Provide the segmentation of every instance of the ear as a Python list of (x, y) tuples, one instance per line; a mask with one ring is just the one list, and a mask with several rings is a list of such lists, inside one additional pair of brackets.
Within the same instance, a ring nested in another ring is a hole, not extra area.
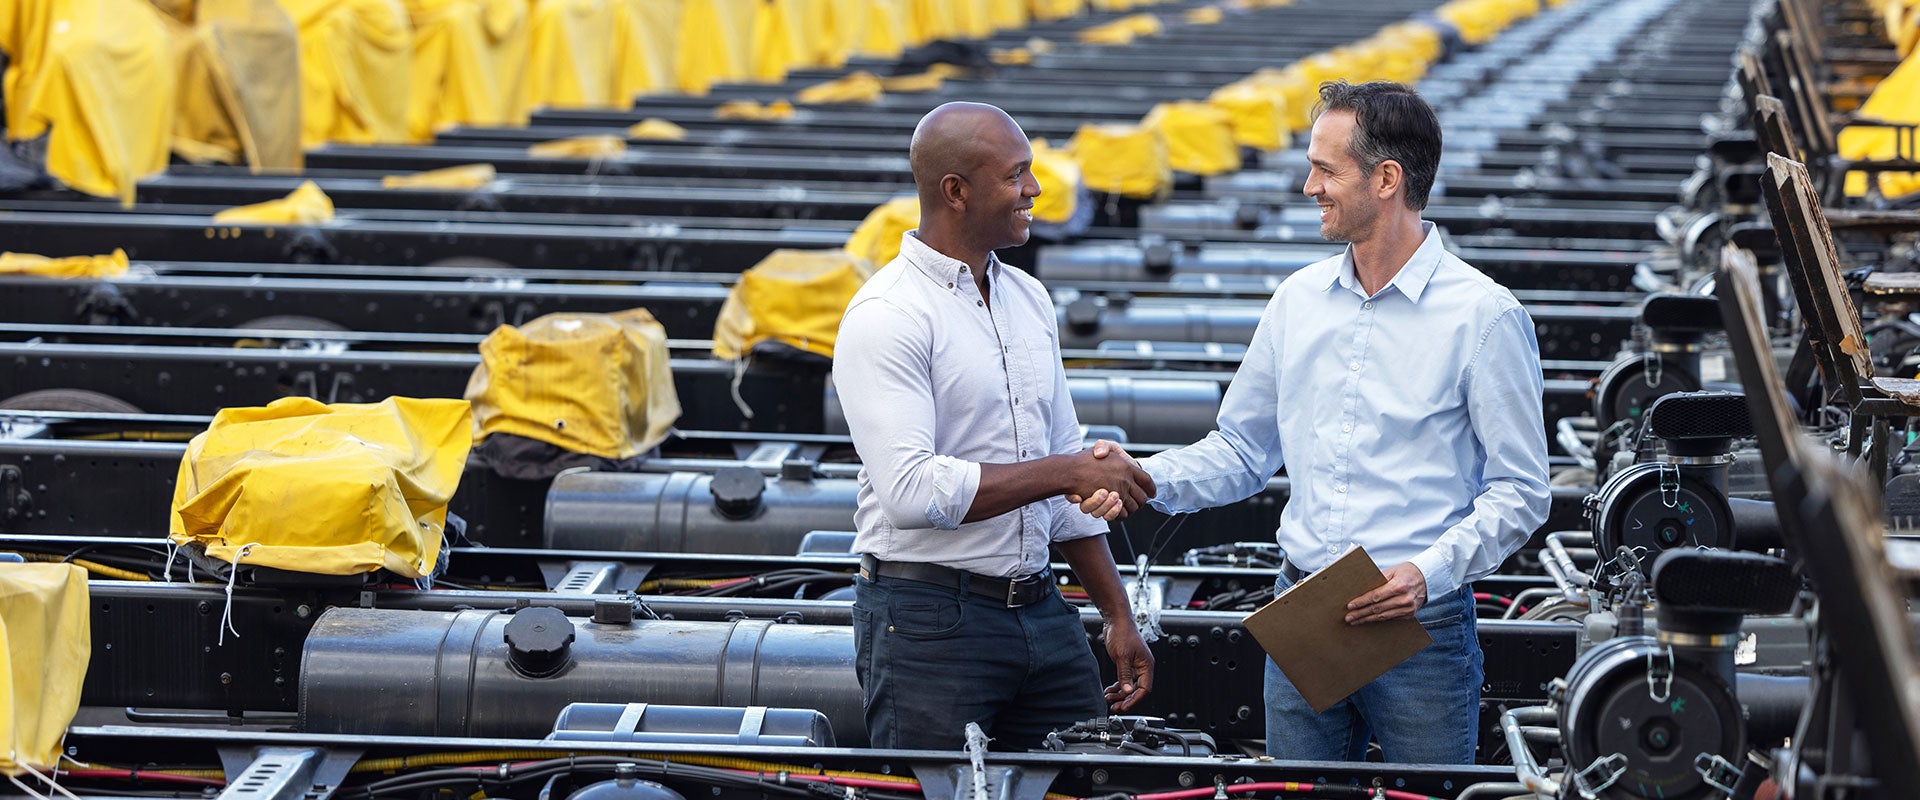
[(956, 173), (948, 173), (942, 177), (939, 186), (941, 199), (944, 205), (957, 212), (965, 213), (969, 192), (969, 185), (964, 177)]
[(1377, 199), (1387, 200), (1404, 189), (1406, 177), (1403, 167), (1399, 162), (1389, 159), (1377, 166), (1372, 177), (1372, 183)]

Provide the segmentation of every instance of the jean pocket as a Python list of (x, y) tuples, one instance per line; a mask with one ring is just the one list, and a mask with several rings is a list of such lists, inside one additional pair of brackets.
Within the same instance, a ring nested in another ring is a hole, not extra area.
[(964, 616), (964, 606), (957, 597), (915, 594), (907, 596), (896, 595), (889, 604), (888, 633), (911, 639), (938, 639), (953, 635), (960, 629)]
[(1460, 624), (1464, 618), (1464, 615), (1460, 613), (1453, 613), (1433, 619), (1420, 619), (1420, 624), (1425, 628), (1429, 630), (1434, 630)]

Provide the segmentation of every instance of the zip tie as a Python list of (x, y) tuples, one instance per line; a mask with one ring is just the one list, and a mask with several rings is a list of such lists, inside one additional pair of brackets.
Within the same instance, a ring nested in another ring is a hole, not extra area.
[(238, 549), (233, 556), (231, 568), (225, 589), (226, 604), (221, 619), (217, 641), (217, 646), (224, 646), (224, 636), (229, 631), (233, 632), (236, 638), (240, 636), (232, 624), (232, 597), (237, 577), (239, 562), (258, 543), (247, 543)]
[[(171, 570), (172, 565), (178, 552), (179, 546), (169, 540), (167, 544), (167, 558), (163, 570), (163, 575), (165, 582), (171, 584), (173, 581)], [(188, 562), (191, 571), (191, 558)]]
[(740, 393), (740, 388), (747, 365), (747, 359), (744, 353), (740, 359), (735, 360), (732, 380), (730, 382), (730, 393), (733, 401), (746, 419), (750, 420), (754, 418), (754, 413)]

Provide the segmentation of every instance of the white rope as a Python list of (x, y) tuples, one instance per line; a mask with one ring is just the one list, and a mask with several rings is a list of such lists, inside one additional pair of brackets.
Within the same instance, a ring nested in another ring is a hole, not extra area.
[(222, 614), (217, 641), (217, 646), (223, 646), (226, 633), (231, 631), (236, 638), (241, 637), (232, 624), (232, 597), (235, 586), (240, 560), (258, 543), (249, 543), (244, 545), (235, 552), (225, 590), (226, 603)]
[(733, 377), (730, 383), (730, 391), (732, 399), (745, 418), (749, 420), (754, 419), (754, 413), (744, 400), (740, 392), (740, 388), (748, 365), (748, 360), (744, 355), (740, 358), (734, 361)]
[[(40, 772), (21, 759), (17, 751), (10, 751), (10, 760), (27, 773), (50, 787), (56, 793), (72, 800), (82, 800), (78, 796), (60, 785), (55, 778)], [(51, 799), (52, 793), (44, 795), (36, 792), (13, 776), (7, 775), (7, 779), (15, 785), (32, 796), (46, 800)]]
[[(173, 583), (171, 569), (180, 546), (174, 543), (169, 540), (167, 544), (167, 558), (163, 570), (163, 576), (166, 583)], [(188, 562), (191, 571), (191, 558)]]

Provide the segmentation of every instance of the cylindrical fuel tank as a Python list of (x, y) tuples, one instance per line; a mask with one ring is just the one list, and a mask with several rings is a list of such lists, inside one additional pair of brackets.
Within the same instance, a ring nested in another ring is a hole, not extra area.
[(1285, 275), (1340, 252), (1335, 246), (1244, 244), (1208, 244), (1198, 249), (1189, 249), (1172, 242), (1122, 242), (1046, 248), (1039, 255), (1036, 273), (1048, 282), (1137, 281), (1164, 281), (1174, 274)]
[[(1144, 373), (1138, 378), (1123, 376), (1073, 377), (1069, 372), (1068, 387), (1081, 425), (1108, 425), (1122, 428), (1132, 442), (1168, 444), (1184, 444), (1196, 441), (1214, 429), (1224, 386), (1220, 381), (1159, 377), (1173, 373)], [(845, 435), (848, 431), (838, 394), (830, 384), (827, 400), (827, 433)]]
[(1248, 344), (1266, 306), (1263, 301), (1237, 301), (1164, 303), (1160, 302), (1105, 303), (1090, 297), (1083, 297), (1058, 309), (1061, 348), (1088, 349), (1108, 341), (1132, 341)]
[(548, 493), (545, 520), (545, 546), (560, 549), (774, 555), (795, 555), (808, 531), (853, 529), (858, 490), (856, 479), (800, 479), (766, 476), (750, 468), (732, 468), (712, 474), (687, 472), (657, 473), (572, 472), (556, 477)]
[(621, 624), (600, 624), (541, 607), (509, 612), (472, 610), (449, 612), (344, 608), (325, 611), (308, 636), (301, 664), (300, 721), (302, 731), (317, 733), (479, 737), (542, 738), (553, 730), (558, 713), (571, 703), (650, 703), (707, 706), (763, 706), (819, 710), (826, 715), (841, 746), (867, 744), (851, 627), (775, 623), (767, 620), (727, 622), (644, 620)]

